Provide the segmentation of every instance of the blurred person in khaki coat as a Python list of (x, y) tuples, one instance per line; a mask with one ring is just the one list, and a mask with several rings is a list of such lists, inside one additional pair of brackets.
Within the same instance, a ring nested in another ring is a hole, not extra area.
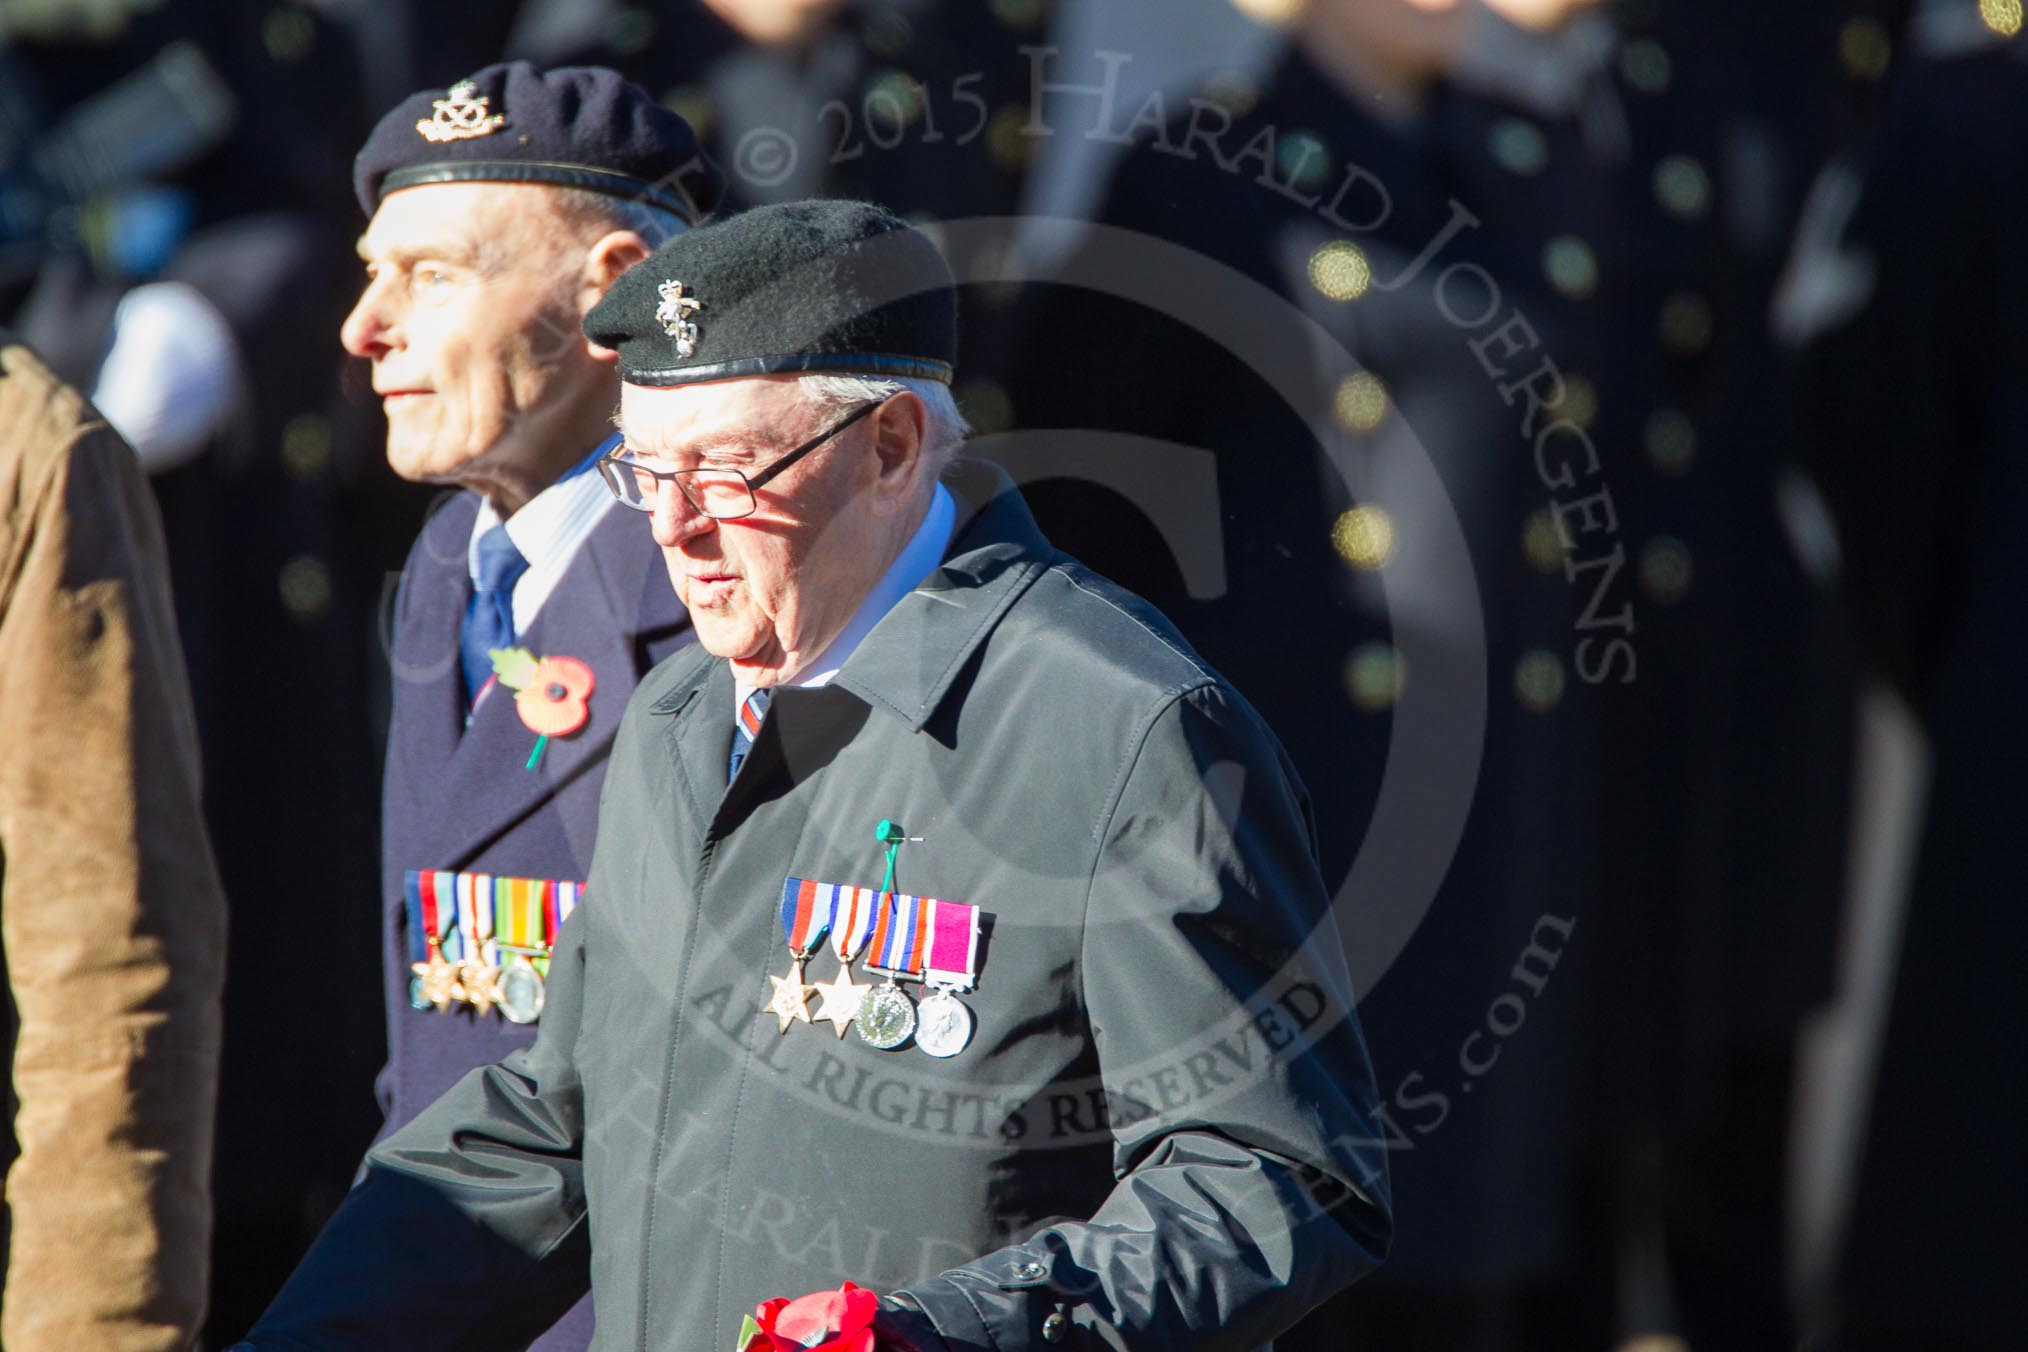
[(131, 449), (26, 347), (0, 332), (0, 923), (6, 981), (7, 1119), (0, 1154), (5, 1199), (0, 1341), (10, 1352), (70, 1349), (128, 1352), (187, 1347), (202, 1319), (208, 1286), (211, 1151), (220, 1033), (224, 900), (200, 814), (199, 757), (155, 504)]

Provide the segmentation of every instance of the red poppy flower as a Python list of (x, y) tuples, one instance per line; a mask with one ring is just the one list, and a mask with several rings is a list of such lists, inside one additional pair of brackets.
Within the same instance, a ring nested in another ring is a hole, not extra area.
[(836, 1291), (818, 1292), (792, 1300), (776, 1298), (762, 1303), (755, 1312), (760, 1334), (747, 1345), (756, 1352), (874, 1352), (876, 1344), (872, 1324), (879, 1305), (876, 1295), (847, 1281)]
[(542, 736), (567, 736), (584, 726), (589, 716), (588, 699), (595, 686), (595, 674), (585, 663), (567, 656), (548, 656), (536, 662), (531, 676), (515, 695), (517, 710), (526, 726)]

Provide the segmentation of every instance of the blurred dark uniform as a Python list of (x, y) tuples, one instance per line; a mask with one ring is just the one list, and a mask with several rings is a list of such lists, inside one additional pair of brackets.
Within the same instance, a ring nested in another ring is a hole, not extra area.
[[(936, 231), (936, 221), (1012, 215), (1018, 208), (1035, 142), (1021, 133), (1029, 115), (1030, 61), (1018, 48), (1047, 41), (1049, 0), (858, 0), (845, 4), (802, 45), (758, 47), (703, 4), (665, 2), (629, 8), (572, 0), (525, 0), (506, 53), (545, 66), (593, 64), (611, 67), (644, 86), (696, 128), (705, 149), (728, 175), (725, 210), (819, 196), (878, 201), (927, 231), (945, 247), (960, 277), (972, 269), (974, 251), (1004, 249), (1000, 235), (956, 249)], [(961, 290), (960, 329), (967, 359), (956, 395), (975, 426), (991, 432), (1007, 425), (998, 375), (1004, 365), (1008, 288)]]
[[(1418, 116), (1388, 123), (1370, 115), (1298, 49), (1255, 92), (1228, 83), (1196, 110), (1171, 102), (1166, 126), (1126, 155), (1099, 218), (1105, 225), (1170, 242), (1231, 268), (1279, 300), (1257, 313), (1243, 284), (1150, 260), (1175, 278), (1161, 314), (1120, 297), (1136, 266), (1134, 241), (1093, 237), (1072, 256), (1026, 314), (1015, 404), (1021, 424), (1086, 446), (1083, 458), (1038, 460), (1024, 438), (997, 448), (1060, 546), (1155, 602), (1280, 732), (1314, 798), (1323, 874), (1334, 889), (1358, 886), (1355, 862), (1401, 854), (1402, 842), (1369, 834), (1388, 777), (1432, 801), (1457, 792), (1450, 824), (1411, 807), (1410, 833), (1464, 832), (1447, 867), (1406, 878), (1438, 890), (1411, 943), (1378, 983), (1368, 971), (1361, 991), (1382, 1081), (1404, 1220), (1379, 1282), (1503, 1285), (1535, 1279), (1568, 1243), (1566, 1109), (1577, 1072), (1570, 1050), (1582, 950), (1594, 915), (1581, 862), (1594, 837), (1589, 694), (1573, 667), (1580, 593), (1565, 580), (1546, 488), (1531, 468), (1531, 437), (1560, 413), (1505, 402), (1498, 390), (1561, 350), (1568, 309), (1545, 284), (1517, 193), (1469, 186), (1478, 169), (1452, 149), (1471, 110), (1455, 89), (1433, 88)], [(1433, 782), (1400, 728), (1419, 696), (1432, 702), (1421, 723), (1450, 721), (1484, 746), (1446, 744), (1454, 784)], [(1339, 899), (1359, 977), (1361, 919), (1411, 908), (1421, 898), (1360, 893)], [(1521, 311), (1542, 350), (1489, 348), (1490, 374), (1469, 349)], [(1525, 1026), (1506, 1039), (1483, 1033), (1490, 1002), (1518, 991)], [(1276, 1346), (1344, 1347), (1342, 1307)], [(1533, 986), (1509, 975), (1543, 919), (1548, 957)], [(1052, 116), (1058, 135), (1083, 134), (1097, 111), (1090, 103)], [(1430, 1306), (1417, 1326), (1432, 1347), (1448, 1317)], [(1339, 351), (1311, 349), (1303, 321), (1318, 323)], [(1460, 1064), (1459, 1043), (1478, 1029), (1476, 1072)], [(1160, 439), (1141, 447), (1090, 435), (1092, 430)]]
[[(1823, 579), (1812, 578), (1777, 513), (1784, 427), (1758, 425), (1756, 349), (1730, 335), (1764, 330), (1765, 289), (1738, 267), (1719, 212), (1729, 181), (1705, 72), (1651, 37), (1631, 50), (1593, 20), (1545, 40), (1494, 23), (1414, 118), (1381, 122), (1295, 51), (1210, 149), (1180, 112), (1125, 158), (1100, 218), (1230, 264), (1324, 327), (1353, 360), (1315, 367), (1287, 320), (1274, 366), (1306, 370), (1295, 408), (1244, 367), (1241, 321), (1196, 330), (1110, 296), (1049, 287), (1026, 316), (1015, 406), (1023, 426), (1115, 430), (1159, 438), (1178, 479), (1204, 448), (1214, 458), (1223, 594), (1203, 594), (1192, 549), (1103, 482), (1122, 448), (1093, 439), (1086, 464), (1027, 464), (1018, 444), (1004, 452), (1052, 540), (1161, 606), (1284, 736), (1316, 801), (1325, 875), (1335, 883), (1388, 841), (1365, 838), (1416, 685), (1441, 683), (1466, 726), (1483, 642), (1485, 744), (1462, 840), (1414, 940), (1362, 1001), (1393, 1127), (1400, 1224), (1387, 1267), (1289, 1344), (1477, 1348), (1598, 1345), (1636, 1333), (1690, 1330), (1728, 1348), (1781, 1345), (1780, 1186), (1794, 1029), (1827, 991), (1845, 805), (1810, 787), (1837, 775), (1849, 730), (1849, 670)], [(1464, 537), (1480, 615), (1435, 546), (1452, 511)], [(1093, 240), (1060, 279), (1102, 287), (1125, 266)], [(1419, 500), (1403, 463), (1427, 454), (1450, 502)], [(1373, 914), (1405, 900), (1359, 892), (1340, 915)], [(1237, 153), (1270, 127), (1272, 168)], [(1460, 209), (1475, 218), (1416, 269)], [(1348, 161), (1382, 184), (1343, 191)]]
[(2028, 816), (2028, 726), (2018, 688), (2028, 657), (2021, 607), (2028, 583), (2028, 271), (2020, 234), (2028, 215), (2028, 42), (1983, 28), (1970, 4), (1928, 29), (1930, 52), (1903, 51), (1880, 135), (1867, 158), (1856, 209), (1845, 228), (1800, 241), (1795, 265), (1817, 303), (1809, 319), (1809, 447), (1836, 514), (1870, 666), (1906, 697), (1931, 739), (1931, 775), (1893, 1000), (1880, 1057), (1839, 1284), (1843, 1349), (1906, 1352), (2020, 1347), (2028, 1311), (2017, 1260), (2028, 1182), (2020, 1157), (2022, 1103), (2028, 1099), (2028, 1009), (2019, 963), (2028, 946), (2017, 824)]
[(1838, 61), (1843, 5), (1670, 7), (1627, 28), (1613, 67), (1628, 125), (1629, 156), (1596, 206), (1620, 258), (1602, 289), (1599, 438), (1621, 465), (1614, 483), (1640, 623), (1638, 679), (1603, 692), (1600, 977), (1587, 1018), (1591, 1279), (1618, 1289), (1622, 1338), (1659, 1331), (1687, 1337), (1692, 1347), (1789, 1348), (1795, 1337), (1785, 1289), (1784, 1213), (1796, 1040), (1804, 1019), (1830, 996), (1843, 887), (1855, 694), (1853, 646), (1818, 493), (1796, 461), (1792, 374), (1768, 336), (1768, 301), (1804, 191), (1847, 95)]

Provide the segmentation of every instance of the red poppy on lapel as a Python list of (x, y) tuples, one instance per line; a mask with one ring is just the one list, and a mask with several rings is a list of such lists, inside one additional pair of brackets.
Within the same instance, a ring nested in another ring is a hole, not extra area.
[(581, 729), (589, 718), (588, 699), (596, 684), (593, 670), (583, 662), (569, 656), (547, 656), (536, 662), (530, 683), (516, 691), (516, 706), (524, 724), (537, 733), (546, 736), (566, 736)]
[(570, 656), (550, 655), (538, 659), (522, 647), (489, 650), (499, 684), (515, 692), (516, 709), (524, 724), (539, 737), (526, 768), (534, 769), (550, 736), (567, 736), (580, 730), (589, 719), (588, 701), (596, 686), (595, 672), (585, 663)]

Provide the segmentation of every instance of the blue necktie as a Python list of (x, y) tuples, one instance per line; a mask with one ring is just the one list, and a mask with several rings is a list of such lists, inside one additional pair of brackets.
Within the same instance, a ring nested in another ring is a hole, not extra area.
[(468, 708), (493, 672), (490, 650), (512, 646), (515, 638), (512, 603), (513, 586), (529, 565), (511, 540), (503, 523), (482, 534), (477, 545), (477, 575), (460, 632), (460, 651)]
[(772, 697), (771, 689), (761, 688), (752, 692), (741, 705), (736, 719), (729, 766), (729, 780), (736, 776), (742, 763), (750, 751), (760, 729)]

